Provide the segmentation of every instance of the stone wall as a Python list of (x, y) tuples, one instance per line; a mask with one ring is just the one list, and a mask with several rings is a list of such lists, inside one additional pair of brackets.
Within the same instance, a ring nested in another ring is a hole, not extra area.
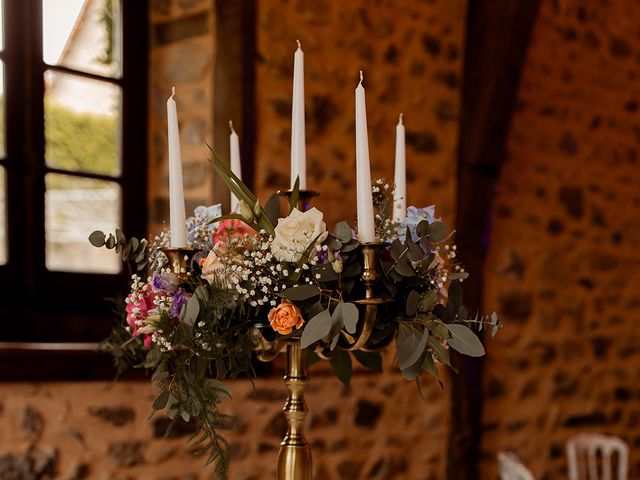
[(421, 206), (436, 203), (439, 212), (452, 223), (455, 210), (457, 127), (466, 2), (462, 0), (349, 2), (292, 0), (287, 2), (258, 1), (257, 125), (258, 131), (255, 183), (261, 197), (266, 198), (274, 189), (289, 188), (291, 101), (293, 58), (297, 38), (301, 41), (305, 56), (306, 123), (308, 187), (322, 193), (316, 203), (324, 212), (330, 225), (345, 219), (353, 222), (355, 215), (355, 121), (354, 91), (358, 82), (359, 70), (363, 70), (366, 94), (372, 178), (384, 177), (393, 182), (395, 128), (399, 113), (403, 112), (407, 131), (407, 204)]
[[(148, 383), (122, 381), (115, 384), (108, 382), (19, 384), (4, 384), (0, 395), (0, 479), (19, 480), (54, 478), (68, 480), (94, 479), (115, 480), (202, 480), (214, 478), (212, 468), (204, 466), (204, 458), (194, 456), (186, 441), (194, 431), (194, 424), (178, 423), (168, 438), (164, 437), (169, 420), (160, 414), (148, 420), (155, 392)], [(325, 370), (316, 376), (308, 390), (307, 400), (311, 411), (306, 423), (314, 457), (314, 479), (434, 479), (443, 478), (443, 460), (447, 439), (447, 412), (442, 409), (442, 391), (431, 382), (424, 386), (425, 401), (421, 400), (413, 383), (397, 381), (398, 373), (392, 372), (377, 376), (359, 370), (350, 389), (346, 389)], [(277, 378), (256, 380), (255, 388), (247, 381), (232, 382), (233, 401), (226, 404), (226, 411), (238, 417), (238, 429), (228, 435), (232, 460), (230, 479), (241, 480), (274, 478), (276, 453), (287, 426), (281, 411), (286, 394), (283, 382)]]
[(519, 91), (518, 107), (508, 140), (508, 158), (502, 172), (494, 212), (486, 280), (485, 304), (497, 307), (506, 326), (488, 348), (483, 446), (485, 461), (482, 478), (495, 479), (495, 452), (501, 448), (516, 451), (539, 479), (566, 478), (565, 442), (570, 436), (586, 430), (620, 435), (631, 446), (631, 479), (640, 477), (640, 394), (637, 387), (640, 376), (640, 289), (640, 193), (640, 170), (638, 166), (640, 78), (640, 3), (621, 0), (594, 2), (544, 0), (535, 27)]

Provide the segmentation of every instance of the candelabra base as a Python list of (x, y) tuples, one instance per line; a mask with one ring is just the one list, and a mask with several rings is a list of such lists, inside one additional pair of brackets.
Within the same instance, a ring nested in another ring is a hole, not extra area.
[(277, 480), (311, 480), (312, 468), (312, 461), (311, 448), (303, 433), (303, 425), (308, 409), (304, 397), (304, 390), (307, 386), (308, 380), (306, 365), (306, 351), (301, 348), (299, 339), (292, 339), (287, 345), (286, 351), (287, 357), (287, 371), (284, 377), (285, 383), (289, 391), (288, 397), (283, 409), (288, 425), (288, 430), (281, 444), (277, 460)]

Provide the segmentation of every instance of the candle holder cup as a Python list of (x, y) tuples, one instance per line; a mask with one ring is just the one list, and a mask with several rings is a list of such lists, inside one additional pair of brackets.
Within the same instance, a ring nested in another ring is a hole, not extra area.
[(388, 245), (384, 242), (362, 242), (361, 247), (363, 258), (363, 272), (360, 278), (365, 287), (364, 298), (354, 301), (355, 304), (360, 305), (364, 308), (364, 314), (363, 321), (359, 322), (358, 328), (354, 336), (342, 330), (342, 332), (339, 343), (341, 348), (348, 350), (357, 350), (366, 349), (366, 345), (373, 331), (375, 322), (379, 313), (379, 308), (388, 303), (392, 302), (392, 299), (378, 294), (378, 289), (379, 275), (377, 268), (380, 251)]
[(169, 266), (172, 272), (176, 274), (181, 282), (183, 282), (187, 280), (191, 274), (192, 268), (192, 262), (195, 255), (201, 252), (200, 249), (185, 247), (164, 247), (159, 249), (167, 256), (169, 262)]
[[(312, 190), (298, 190), (298, 197), (297, 206), (298, 210), (303, 212), (308, 210), (312, 198), (319, 196), (319, 192)], [(291, 188), (287, 190), (278, 190), (277, 193), (279, 196), (284, 197), (290, 202), (294, 192)]]

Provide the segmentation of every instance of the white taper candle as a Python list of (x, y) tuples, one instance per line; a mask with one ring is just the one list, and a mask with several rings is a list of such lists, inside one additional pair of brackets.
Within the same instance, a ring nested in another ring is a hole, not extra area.
[(306, 174), (306, 150), (305, 127), (304, 79), (304, 55), (299, 40), (297, 40), (298, 47), (294, 55), (294, 68), (293, 87), (292, 110), (291, 139), (291, 187), (292, 189), (298, 176), (299, 178), (299, 189), (307, 189)]
[(360, 71), (360, 81), (355, 91), (356, 131), (356, 174), (358, 239), (362, 242), (371, 242), (376, 241), (371, 184), (366, 111), (365, 91), (362, 85), (363, 77), (362, 71)]
[(171, 236), (170, 241), (172, 247), (187, 247), (187, 241), (185, 207), (180, 142), (176, 103), (174, 99), (175, 89), (173, 86), (171, 95), (167, 101), (168, 141), (169, 169), (169, 192), (170, 222)]
[[(242, 174), (240, 154), (239, 143), (239, 138), (233, 127), (232, 121), (229, 121), (231, 131), (230, 138), (230, 167), (233, 173), (242, 181)], [(239, 199), (231, 192), (230, 197), (230, 211), (233, 213), (238, 213)]]
[(407, 202), (406, 197), (406, 161), (405, 138), (405, 129), (403, 123), (403, 114), (401, 113), (399, 117), (399, 121), (396, 128), (395, 170), (395, 174), (394, 178), (395, 188), (393, 214), (393, 220), (396, 222), (402, 222), (406, 217)]

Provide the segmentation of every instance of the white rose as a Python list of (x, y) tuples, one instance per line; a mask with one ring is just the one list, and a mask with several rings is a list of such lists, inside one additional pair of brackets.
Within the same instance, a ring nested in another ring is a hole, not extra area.
[(318, 244), (324, 241), (328, 235), (326, 225), (323, 221), (323, 213), (314, 207), (304, 213), (294, 208), (287, 218), (279, 218), (275, 231), (275, 237), (272, 243), (271, 248), (273, 255), (280, 261), (297, 262), (313, 240), (317, 238)]

